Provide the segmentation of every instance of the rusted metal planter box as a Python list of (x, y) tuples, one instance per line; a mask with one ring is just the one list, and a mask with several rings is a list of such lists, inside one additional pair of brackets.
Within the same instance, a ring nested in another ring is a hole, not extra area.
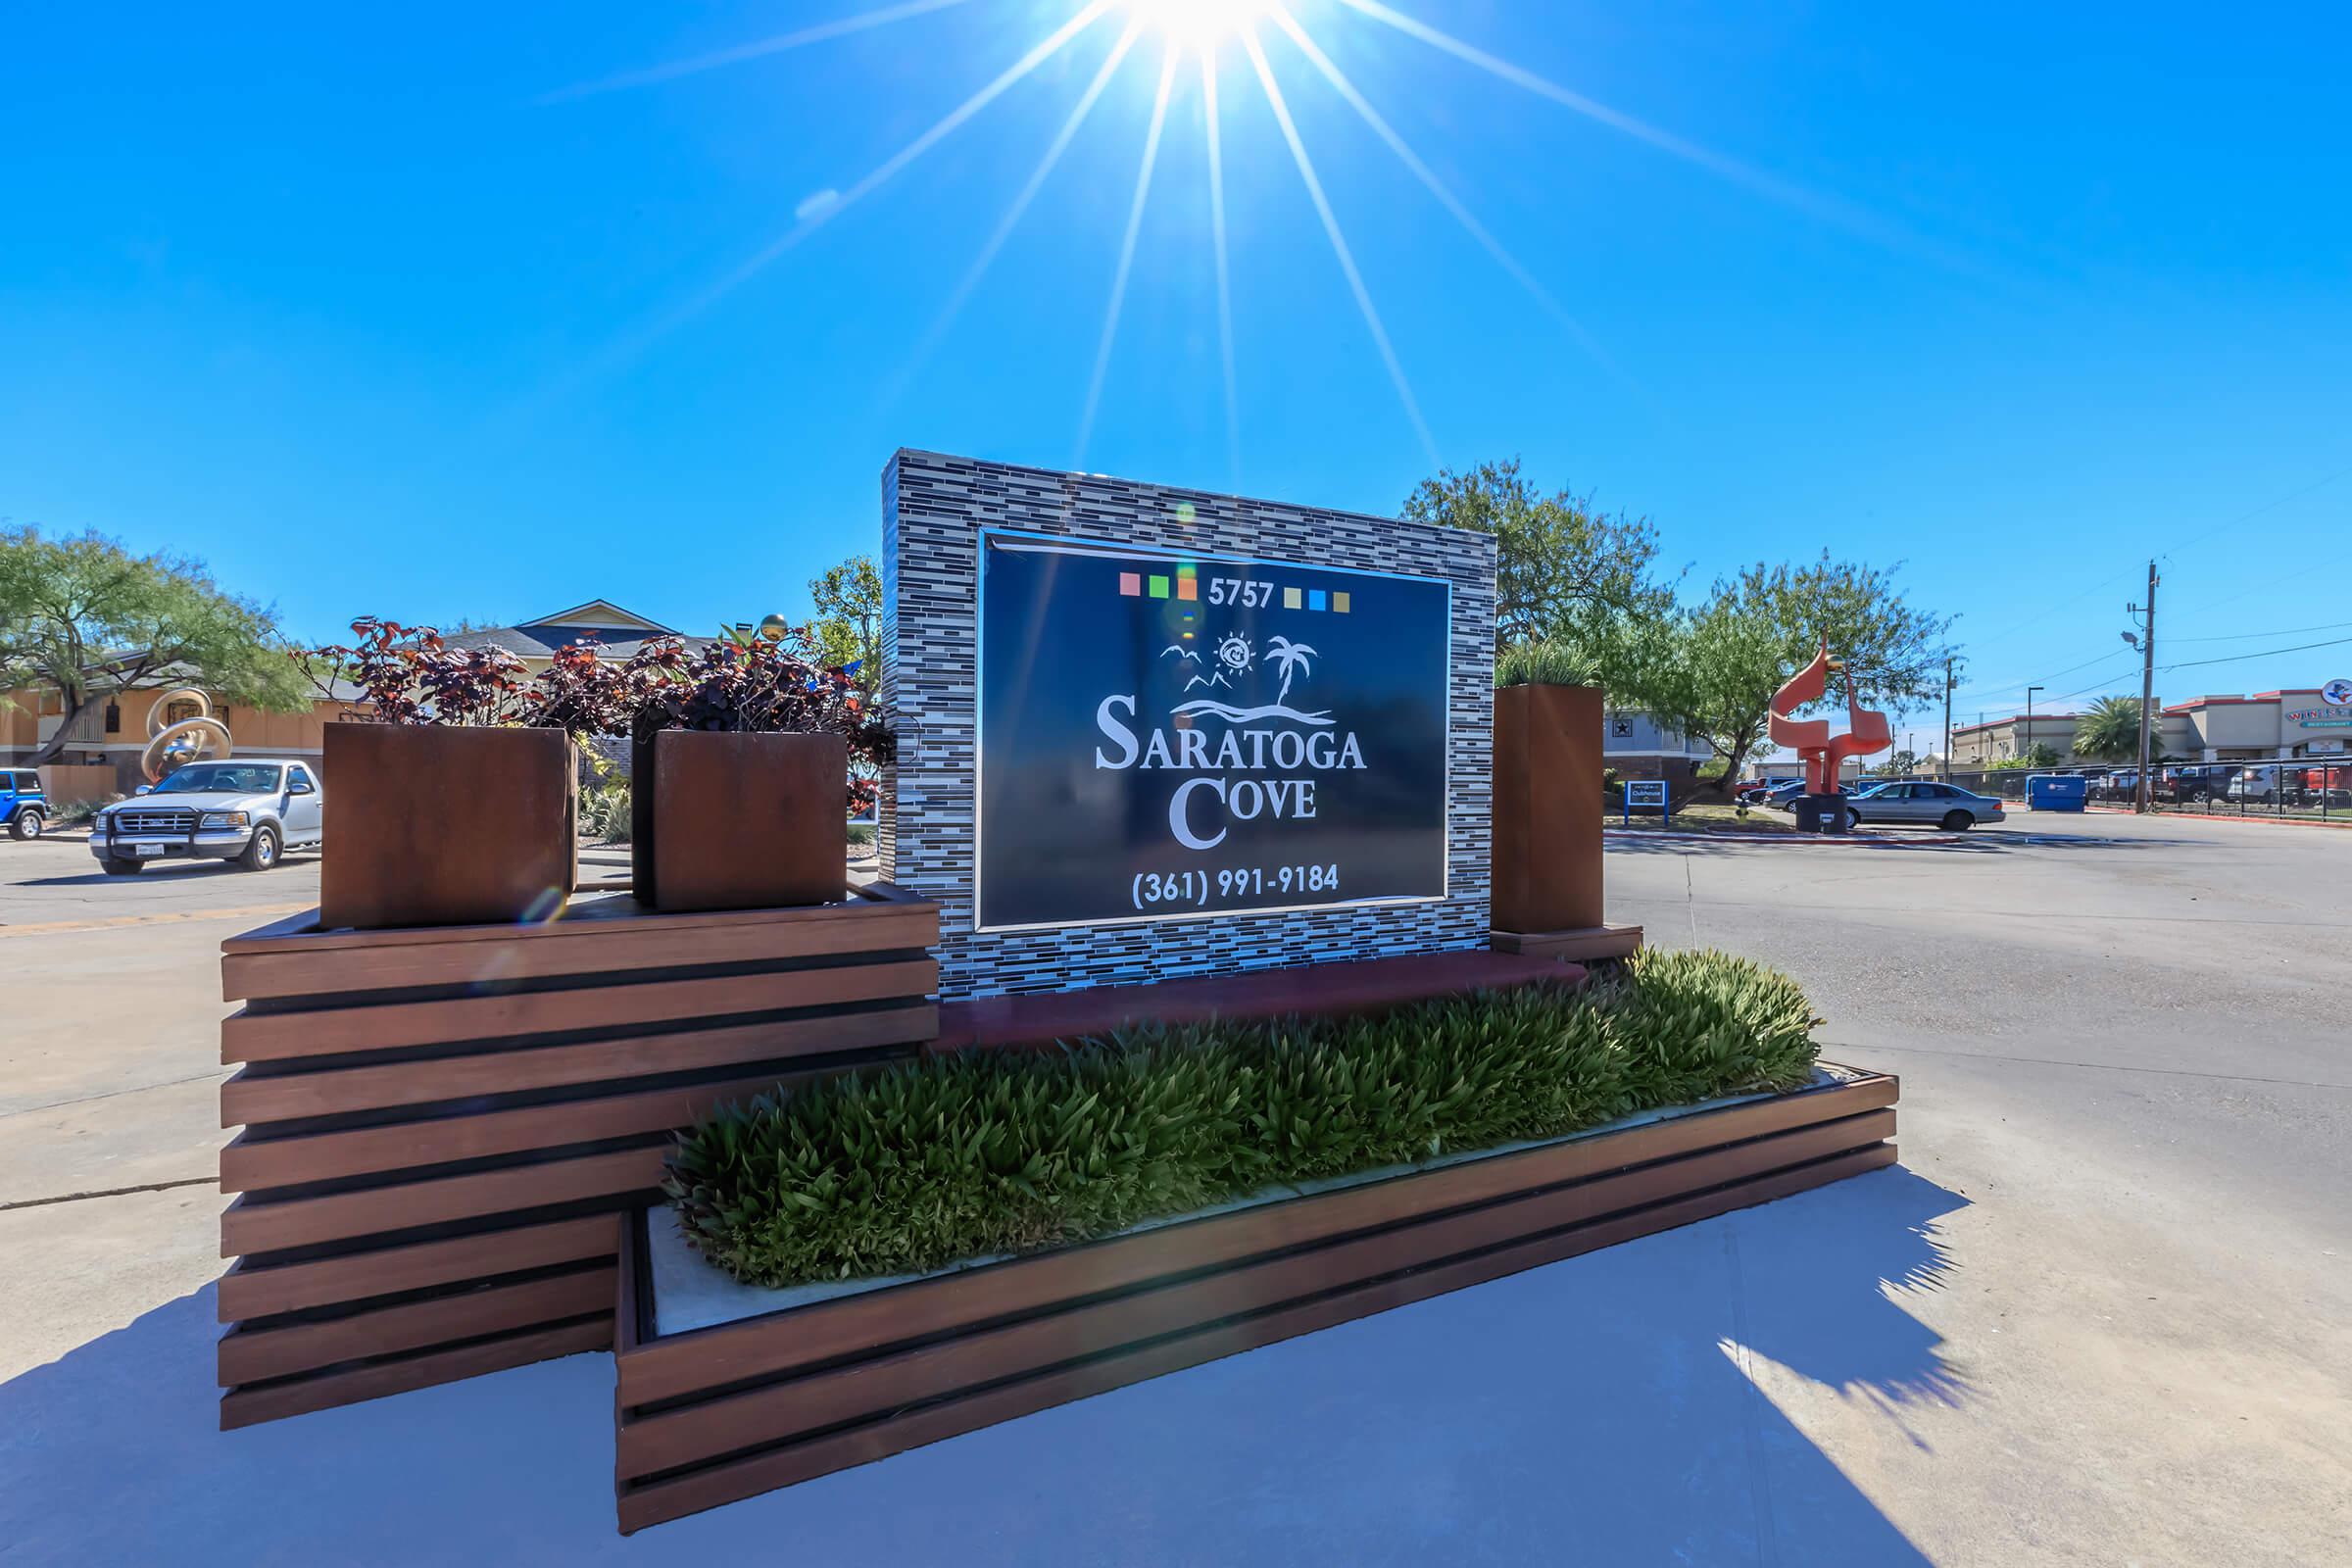
[(640, 903), (666, 912), (772, 907), (820, 903), (838, 896), (847, 851), (846, 801), (847, 744), (839, 735), (664, 730), (635, 741), (632, 758), (632, 878)]
[[(653, 1227), (673, 1224), (666, 1209), (631, 1215), (622, 1227), (615, 1304), (617, 1518), (625, 1533), (1125, 1385), (1893, 1163), (1897, 1082), (1889, 1076), (1826, 1067), (1806, 1090), (1642, 1117), (1568, 1138), (1337, 1183), (1054, 1250), (842, 1292), (757, 1293), (748, 1316), (707, 1311), (705, 1325), (660, 1332), (656, 1249), (670, 1269), (710, 1268)], [(758, 1311), (757, 1302), (783, 1298), (796, 1304)]]
[(1492, 926), (1497, 931), (1526, 934), (1596, 930), (1602, 926), (1602, 693), (1596, 688), (1524, 684), (1498, 689), (1494, 696)]
[(319, 923), (326, 928), (363, 930), (514, 922), (552, 918), (571, 892), (576, 871), (577, 758), (569, 738), (559, 729), (336, 722), (324, 726), (322, 771), (326, 779)]

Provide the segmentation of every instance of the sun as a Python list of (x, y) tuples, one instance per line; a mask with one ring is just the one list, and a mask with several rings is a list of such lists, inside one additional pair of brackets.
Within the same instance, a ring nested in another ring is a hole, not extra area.
[(1276, 0), (1127, 0), (1132, 14), (1139, 20), (1161, 30), (1173, 44), (1212, 52), (1221, 41), (1250, 29), (1272, 10)]

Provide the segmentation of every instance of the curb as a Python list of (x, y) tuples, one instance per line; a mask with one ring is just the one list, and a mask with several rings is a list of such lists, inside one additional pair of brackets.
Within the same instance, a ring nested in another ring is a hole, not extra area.
[(1938, 848), (1963, 842), (1968, 835), (1933, 832), (1898, 839), (1870, 836), (1790, 833), (1771, 834), (1615, 828), (1603, 828), (1603, 839), (1667, 839), (1733, 843), (1788, 844), (1806, 847), (1824, 847), (1834, 845), (1894, 849)]
[[(2340, 818), (2311, 818), (2253, 812), (2240, 813), (2154, 810), (2146, 814), (2151, 817), (2183, 820), (2205, 820), (2272, 826), (2337, 828), (2352, 828), (2352, 811)], [(2124, 808), (2098, 806), (2085, 808), (2085, 811), (2127, 816), (2140, 814)]]

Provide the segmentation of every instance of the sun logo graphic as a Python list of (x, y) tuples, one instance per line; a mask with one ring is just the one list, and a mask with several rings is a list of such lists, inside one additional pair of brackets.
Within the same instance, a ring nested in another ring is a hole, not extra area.
[(1226, 672), (1239, 674), (1251, 666), (1253, 656), (1249, 639), (1241, 633), (1229, 633), (1219, 641), (1216, 652), (1217, 661)]

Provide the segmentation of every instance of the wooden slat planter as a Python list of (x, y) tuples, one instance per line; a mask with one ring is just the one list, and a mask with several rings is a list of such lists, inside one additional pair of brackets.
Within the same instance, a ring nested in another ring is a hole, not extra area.
[(616, 1485), (619, 1525), (625, 1533), (1116, 1387), (1892, 1163), (1896, 1080), (1883, 1075), (1842, 1072), (1802, 1091), (1283, 1200), (1098, 1242), (668, 1335), (658, 1334), (645, 1215), (626, 1221), (616, 1281)]
[(623, 894), (585, 899), (548, 924), (324, 932), (303, 915), (223, 943), (223, 998), (245, 1005), (222, 1024), (223, 1060), (244, 1065), (221, 1089), (222, 1125), (244, 1127), (220, 1156), (220, 1188), (240, 1195), (222, 1216), (222, 1255), (239, 1259), (220, 1284), (221, 1426), (234, 1427), (611, 1345), (621, 1215), (656, 1197), (669, 1136), (717, 1105), (786, 1084), (906, 1056), (935, 1036), (937, 906), (880, 886), (829, 906), (716, 913), (648, 914)]

